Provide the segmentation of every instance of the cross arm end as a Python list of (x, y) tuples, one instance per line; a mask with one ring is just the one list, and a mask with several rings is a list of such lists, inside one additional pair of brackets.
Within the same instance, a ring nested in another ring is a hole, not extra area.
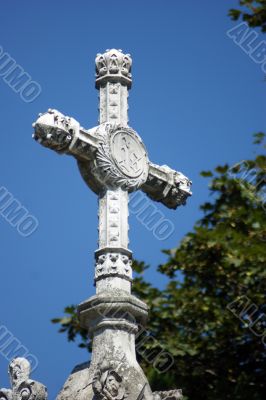
[(175, 209), (181, 205), (185, 205), (188, 197), (192, 196), (191, 188), (192, 182), (185, 176), (180, 172), (174, 170), (165, 165), (161, 166), (151, 163), (149, 165), (149, 173), (148, 178), (146, 182), (142, 187), (142, 189), (152, 200), (160, 202), (170, 209)]
[(60, 154), (68, 154), (72, 155), (79, 160), (87, 161), (91, 159), (94, 152), (97, 148), (98, 144), (98, 140), (94, 133), (95, 129), (87, 130), (80, 126), (79, 122), (73, 118), (64, 115), (58, 111), (50, 108), (45, 114), (39, 114), (39, 117), (33, 125), (34, 129), (33, 138), (45, 147), (47, 147), (55, 151)]

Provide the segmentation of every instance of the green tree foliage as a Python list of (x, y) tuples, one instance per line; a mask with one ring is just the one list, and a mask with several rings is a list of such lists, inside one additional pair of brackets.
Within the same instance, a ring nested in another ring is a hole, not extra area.
[[(159, 290), (144, 280), (144, 271), (149, 267), (141, 262), (134, 262), (134, 268), (137, 275), (134, 283), (133, 292), (150, 306), (150, 314), (148, 332), (137, 339), (137, 354), (154, 390), (164, 390), (174, 388), (182, 388), (187, 399), (192, 400), (249, 400), (262, 400), (265, 389), (265, 360), (266, 327), (264, 298), (266, 286), (265, 262), (266, 258), (266, 155), (258, 154), (251, 160), (243, 161), (231, 167), (227, 165), (217, 167), (214, 172), (206, 171), (201, 174), (209, 180), (210, 200), (201, 206), (202, 217), (195, 225), (193, 231), (187, 234), (176, 249), (165, 252), (169, 258), (166, 263), (158, 267), (158, 272), (168, 278), (168, 283), (164, 290)], [(66, 332), (69, 340), (81, 339), (81, 346), (88, 347), (85, 331), (81, 330), (76, 315), (76, 306), (65, 309), (67, 316), (53, 321), (61, 324), (61, 332)], [(147, 354), (158, 354), (162, 349), (173, 357), (174, 363), (166, 373), (158, 373), (155, 360), (147, 361)], [(264, 133), (257, 133), (254, 142), (263, 147)], [(151, 336), (157, 340), (151, 341)]]
[(241, 10), (237, 9), (232, 9), (229, 11), (229, 15), (233, 20), (237, 20), (242, 17), (242, 19), (248, 23), (250, 27), (261, 27), (262, 32), (266, 32), (266, 0), (242, 0), (239, 2), (241, 7), (242, 6)]

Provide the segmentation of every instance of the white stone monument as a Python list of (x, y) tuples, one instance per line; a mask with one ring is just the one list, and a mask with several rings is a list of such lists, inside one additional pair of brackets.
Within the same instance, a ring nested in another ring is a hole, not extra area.
[(184, 175), (164, 165), (159, 166), (149, 161), (146, 149), (139, 135), (128, 124), (128, 91), (131, 87), (131, 58), (129, 54), (123, 54), (121, 50), (112, 49), (96, 56), (96, 87), (99, 91), (99, 125), (91, 129), (85, 129), (74, 119), (50, 108), (47, 113), (41, 114), (33, 125), (35, 130), (34, 137), (40, 144), (56, 151), (74, 156), (77, 160), (80, 172), (87, 185), (99, 196), (99, 241), (95, 256), (96, 261), (95, 274), (96, 295), (80, 304), (79, 309), (79, 316), (82, 326), (87, 329), (93, 340), (93, 349), (90, 363), (76, 367), (59, 394), (56, 400), (108, 400), (177, 399), (182, 398), (181, 390), (153, 393), (145, 376), (136, 359), (135, 338), (139, 325), (145, 325), (148, 313), (146, 304), (131, 294), (132, 276), (132, 254), (128, 247), (128, 194), (139, 189), (146, 193), (152, 200), (160, 202), (169, 208), (175, 209), (186, 202), (187, 197), (191, 195), (190, 189), (191, 183)]

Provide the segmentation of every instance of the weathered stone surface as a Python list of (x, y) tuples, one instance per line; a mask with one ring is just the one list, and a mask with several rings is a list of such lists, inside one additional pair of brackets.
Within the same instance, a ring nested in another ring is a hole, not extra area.
[(1, 389), (0, 390), (0, 400), (12, 400), (12, 390), (3, 388)]
[(126, 399), (133, 400), (142, 399), (153, 400), (153, 396), (148, 385), (143, 372), (137, 364), (134, 366), (129, 367), (125, 361), (121, 362), (108, 361), (108, 351), (107, 353), (107, 357), (101, 364), (93, 365), (89, 363), (85, 363), (77, 366), (73, 371), (58, 396), (56, 400), (68, 400), (72, 399), (79, 400), (97, 399), (114, 400), (119, 400)]
[(76, 367), (58, 396), (57, 400), (124, 400), (177, 400), (181, 398), (180, 391), (152, 393), (149, 383), (136, 359), (135, 338), (138, 328), (146, 324), (148, 309), (146, 305), (131, 294), (132, 274), (132, 254), (128, 247), (128, 193), (141, 189), (153, 200), (160, 202), (169, 208), (175, 208), (184, 204), (191, 194), (190, 190), (191, 182), (182, 174), (165, 165), (161, 166), (151, 163), (148, 158), (146, 147), (137, 132), (128, 126), (128, 91), (132, 84), (131, 67), (132, 61), (129, 54), (123, 54), (121, 50), (112, 49), (96, 56), (96, 87), (99, 91), (99, 125), (89, 130), (84, 129), (76, 120), (51, 109), (46, 114), (41, 114), (34, 125), (35, 130), (34, 137), (40, 144), (57, 152), (74, 156), (77, 160), (80, 172), (87, 185), (99, 196), (99, 246), (95, 254), (96, 263), (95, 274), (96, 295), (79, 305), (79, 316), (82, 326), (86, 328), (91, 336), (93, 343), (91, 363)]
[(10, 381), (12, 389), (0, 389), (0, 400), (47, 400), (47, 390), (45, 386), (38, 382), (30, 379), (30, 364), (27, 359), (23, 358), (17, 358), (12, 360), (9, 366)]
[(178, 390), (167, 391), (163, 391), (153, 392), (153, 394), (154, 400), (179, 400), (183, 399), (182, 392), (182, 390), (180, 389)]
[[(33, 137), (41, 144), (61, 154), (63, 153), (74, 156), (77, 160), (82, 177), (90, 188), (99, 195), (105, 187), (120, 188), (131, 191), (141, 188), (152, 200), (160, 202), (169, 208), (175, 208), (186, 203), (187, 198), (191, 196), (191, 181), (181, 173), (170, 168), (166, 165), (160, 166), (149, 161), (147, 152), (139, 135), (131, 128), (122, 124), (118, 117), (116, 123), (107, 122), (88, 130), (81, 127), (75, 119), (65, 116), (57, 110), (49, 109), (47, 113), (42, 114), (33, 125), (35, 130)], [(134, 156), (131, 163), (127, 165), (128, 157)]]
[(57, 400), (70, 400), (74, 399), (79, 400), (92, 398), (93, 394), (92, 393), (92, 377), (90, 377), (89, 369), (90, 363), (84, 363), (75, 367), (66, 382), (64, 386), (58, 395)]
[[(109, 366), (107, 362), (103, 362), (102, 366), (97, 369), (90, 369), (90, 363), (84, 363), (75, 367), (65, 384), (57, 399), (58, 400), (70, 400), (74, 399), (79, 400), (85, 400), (93, 397), (96, 400), (120, 400), (128, 398), (133, 398), (136, 400), (182, 400), (183, 398), (181, 389), (168, 391), (159, 391), (151, 393), (145, 385), (142, 386), (141, 390), (137, 389), (134, 384), (134, 374), (130, 375), (128, 379), (123, 378), (124, 374), (124, 370), (121, 377), (113, 365)], [(134, 393), (133, 397), (129, 394), (130, 389)], [(127, 383), (129, 378), (131, 385)]]

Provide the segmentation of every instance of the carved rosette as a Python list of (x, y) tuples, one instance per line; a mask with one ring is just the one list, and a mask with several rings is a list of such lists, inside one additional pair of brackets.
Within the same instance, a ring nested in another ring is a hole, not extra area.
[(128, 246), (128, 193), (119, 188), (116, 190), (107, 190), (99, 199), (99, 240), (98, 242), (100, 251), (95, 253), (99, 256), (104, 248), (107, 253), (111, 248), (113, 252), (119, 250), (119, 251), (131, 255), (131, 252), (127, 250)]
[(107, 82), (105, 86), (100, 88), (99, 100), (99, 112), (100, 110), (99, 120), (100, 124), (108, 122), (115, 123), (119, 123), (127, 125), (128, 121), (128, 104), (127, 100), (128, 96), (128, 90), (126, 86), (118, 82)]
[(98, 179), (102, 182), (103, 186), (112, 188), (116, 188), (120, 187), (125, 190), (132, 191), (136, 190), (146, 182), (148, 176), (149, 168), (148, 158), (146, 149), (139, 135), (132, 129), (128, 127), (124, 127), (119, 125), (105, 124), (104, 134), (100, 134), (99, 138), (101, 142), (96, 154), (96, 166), (95, 171), (98, 175)]

